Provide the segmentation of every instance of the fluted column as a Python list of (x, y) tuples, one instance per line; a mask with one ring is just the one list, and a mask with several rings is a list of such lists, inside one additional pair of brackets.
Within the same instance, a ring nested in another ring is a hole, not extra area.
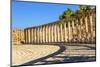
[(27, 28), (26, 31), (26, 44), (28, 41), (27, 32)]
[(33, 34), (32, 33), (33, 42), (33, 44), (35, 40), (34, 31), (34, 27), (32, 32)]
[(30, 41), (30, 37), (29, 28), (28, 31), (28, 44)]
[(46, 42), (49, 42), (49, 25), (47, 25), (46, 28)]
[(36, 43), (38, 43), (38, 27), (36, 27)]
[(96, 15), (94, 14), (92, 15), (93, 21), (93, 40), (95, 43), (96, 35)]
[(31, 28), (31, 43), (33, 43), (33, 28)]
[(45, 42), (45, 36), (46, 38), (45, 31), (45, 25), (43, 29), (44, 29), (44, 37), (43, 35), (44, 39), (44, 44)]
[(85, 21), (86, 33), (88, 33), (88, 24), (87, 19), (88, 21), (87, 17), (85, 17)]
[(46, 26), (44, 26), (44, 33), (45, 37), (44, 35), (45, 39), (45, 44), (46, 42)]
[(43, 43), (43, 26), (41, 26), (41, 43)]
[(38, 32), (39, 38), (39, 44), (40, 42), (40, 26), (38, 30), (39, 34)]
[(30, 29), (28, 29), (28, 41), (29, 39), (28, 43), (30, 43)]
[(72, 43), (73, 35), (73, 30), (72, 25), (72, 21), (70, 21), (71, 23), (70, 22), (71, 34), (71, 41)]
[(54, 30), (55, 27), (53, 23), (52, 31), (52, 35), (53, 39), (52, 42), (55, 42), (55, 37), (54, 33), (55, 29)]
[(54, 38), (53, 32), (54, 28), (53, 30), (53, 25), (52, 23), (51, 30), (51, 35), (52, 39), (51, 42), (55, 41), (53, 40)]
[(48, 42), (50, 42), (50, 24), (48, 27)]
[(67, 23), (65, 21), (64, 25), (65, 35), (64, 38), (65, 36), (65, 42), (68, 42), (68, 32)]
[(38, 43), (38, 27), (36, 27), (36, 43)]
[(70, 43), (71, 39), (71, 31), (70, 22), (68, 22), (68, 40)]
[(36, 43), (38, 43), (38, 26), (36, 29)]
[(45, 44), (47, 41), (47, 26), (45, 26)]
[(56, 24), (54, 24), (54, 33), (55, 37), (53, 38), (55, 38), (55, 42), (57, 42), (57, 32), (56, 29), (57, 31), (56, 27), (57, 29)]
[(36, 27), (34, 30), (34, 41), (36, 44)]
[[(74, 40), (75, 36), (75, 32), (76, 30), (74, 24), (75, 26), (75, 22), (73, 20), (72, 22), (72, 28), (73, 36), (73, 40)], [(74, 41), (73, 41), (73, 42), (74, 42)]]
[(28, 30), (26, 30), (26, 43), (28, 43)]
[(42, 33), (41, 35), (42, 39), (41, 37), (42, 40), (42, 44), (43, 42), (43, 34), (44, 36), (43, 31), (43, 25), (41, 28), (41, 33)]
[(60, 42), (60, 25), (58, 23), (57, 30), (57, 42)]
[(82, 24), (83, 22), (81, 17), (80, 19), (80, 32), (79, 36), (80, 38), (80, 42), (82, 42), (82, 33), (83, 35), (82, 28)]
[(89, 33), (88, 28), (88, 18), (86, 17), (84, 18), (85, 22), (85, 41), (86, 39), (85, 43), (87, 40), (86, 41), (87, 38)]
[(39, 40), (38, 38), (38, 43), (40, 43), (40, 26), (38, 29), (38, 34), (39, 38), (38, 36)]
[(29, 43), (29, 33), (27, 28), (27, 40), (28, 38), (27, 43)]
[(60, 27), (61, 33), (60, 31), (61, 35), (60, 34), (61, 37), (61, 42), (63, 42), (63, 24), (61, 23)]
[(35, 43), (37, 43), (37, 29), (35, 27)]
[(51, 37), (51, 43), (53, 39), (52, 33), (52, 30), (53, 26), (51, 24), (51, 33), (50, 31)]
[(25, 39), (24, 43), (26, 43), (26, 28), (24, 31), (24, 41)]
[(49, 24), (48, 27), (48, 34), (47, 32), (48, 38), (48, 44), (49, 42)]
[(30, 43), (32, 43), (32, 27), (30, 30)]
[(93, 41), (93, 18), (91, 14), (90, 17), (89, 15), (90, 20), (91, 32), (91, 41)]
[(60, 34), (61, 37), (61, 43), (63, 40), (63, 33), (62, 28), (62, 24), (60, 24), (60, 28), (61, 32), (60, 31), (61, 35)]
[(40, 43), (42, 43), (42, 27), (40, 27), (39, 33), (40, 39)]
[(50, 25), (50, 30), (49, 28), (50, 34), (49, 40), (50, 39), (49, 41), (52, 42), (52, 25)]
[(43, 36), (43, 44), (45, 41), (45, 29), (43, 25), (43, 34), (42, 32)]
[(81, 28), (82, 32), (82, 42), (86, 42), (87, 37), (86, 34), (86, 29), (85, 20), (86, 19), (82, 18), (82, 23), (80, 24), (82, 24)]
[(48, 38), (47, 34), (48, 30), (47, 32), (47, 24), (45, 27), (45, 34), (46, 38), (45, 36), (45, 41), (46, 43), (48, 39), (47, 36)]

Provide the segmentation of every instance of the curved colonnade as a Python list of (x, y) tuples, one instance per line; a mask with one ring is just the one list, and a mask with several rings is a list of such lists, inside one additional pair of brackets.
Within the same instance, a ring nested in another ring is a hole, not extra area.
[(31, 27), (24, 29), (24, 33), (25, 37), (24, 35), (25, 39), (25, 43), (31, 43), (29, 44), (36, 43), (60, 43), (58, 42), (62, 43), (62, 42), (66, 43), (70, 42), (73, 43), (71, 42), (77, 43), (75, 42), (86, 43), (95, 43), (96, 37), (96, 15), (95, 11), (92, 11), (85, 14), (82, 14), (76, 17), (69, 17), (65, 19), (64, 19), (54, 22), (42, 25), (33, 27)]

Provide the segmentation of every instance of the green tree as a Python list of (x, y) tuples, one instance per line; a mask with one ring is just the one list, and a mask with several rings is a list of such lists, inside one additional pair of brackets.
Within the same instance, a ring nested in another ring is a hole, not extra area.
[(84, 5), (80, 5), (80, 7), (76, 12), (76, 14), (81, 14), (89, 11), (90, 9), (91, 11), (91, 6)]
[(75, 16), (74, 10), (73, 12), (69, 7), (68, 9), (64, 11), (62, 15), (59, 16), (59, 19), (63, 19), (67, 17), (74, 16)]

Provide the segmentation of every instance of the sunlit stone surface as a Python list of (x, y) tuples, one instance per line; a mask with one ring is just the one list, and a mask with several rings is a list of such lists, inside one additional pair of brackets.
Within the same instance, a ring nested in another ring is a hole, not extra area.
[(58, 46), (48, 45), (50, 46), (46, 45), (41, 45), (43, 46), (39, 45), (33, 45), (35, 46), (31, 45), (27, 44), (28, 45), (13, 45), (12, 48), (12, 64), (15, 65), (19, 65), (30, 61), (33, 60), (46, 56), (55, 52), (60, 49), (59, 48)]

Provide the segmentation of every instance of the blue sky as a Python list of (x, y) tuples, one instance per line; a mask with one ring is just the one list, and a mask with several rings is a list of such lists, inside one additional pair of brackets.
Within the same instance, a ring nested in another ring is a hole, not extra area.
[(38, 26), (39, 25), (48, 23), (59, 20), (59, 15), (60, 15), (68, 8), (70, 8), (74, 11), (78, 9), (80, 7), (77, 5), (73, 5), (65, 4), (67, 5), (63, 4), (55, 4), (41, 3), (27, 2), (19, 2), (13, 1), (12, 4), (12, 28), (23, 28), (21, 29), (33, 26)]

